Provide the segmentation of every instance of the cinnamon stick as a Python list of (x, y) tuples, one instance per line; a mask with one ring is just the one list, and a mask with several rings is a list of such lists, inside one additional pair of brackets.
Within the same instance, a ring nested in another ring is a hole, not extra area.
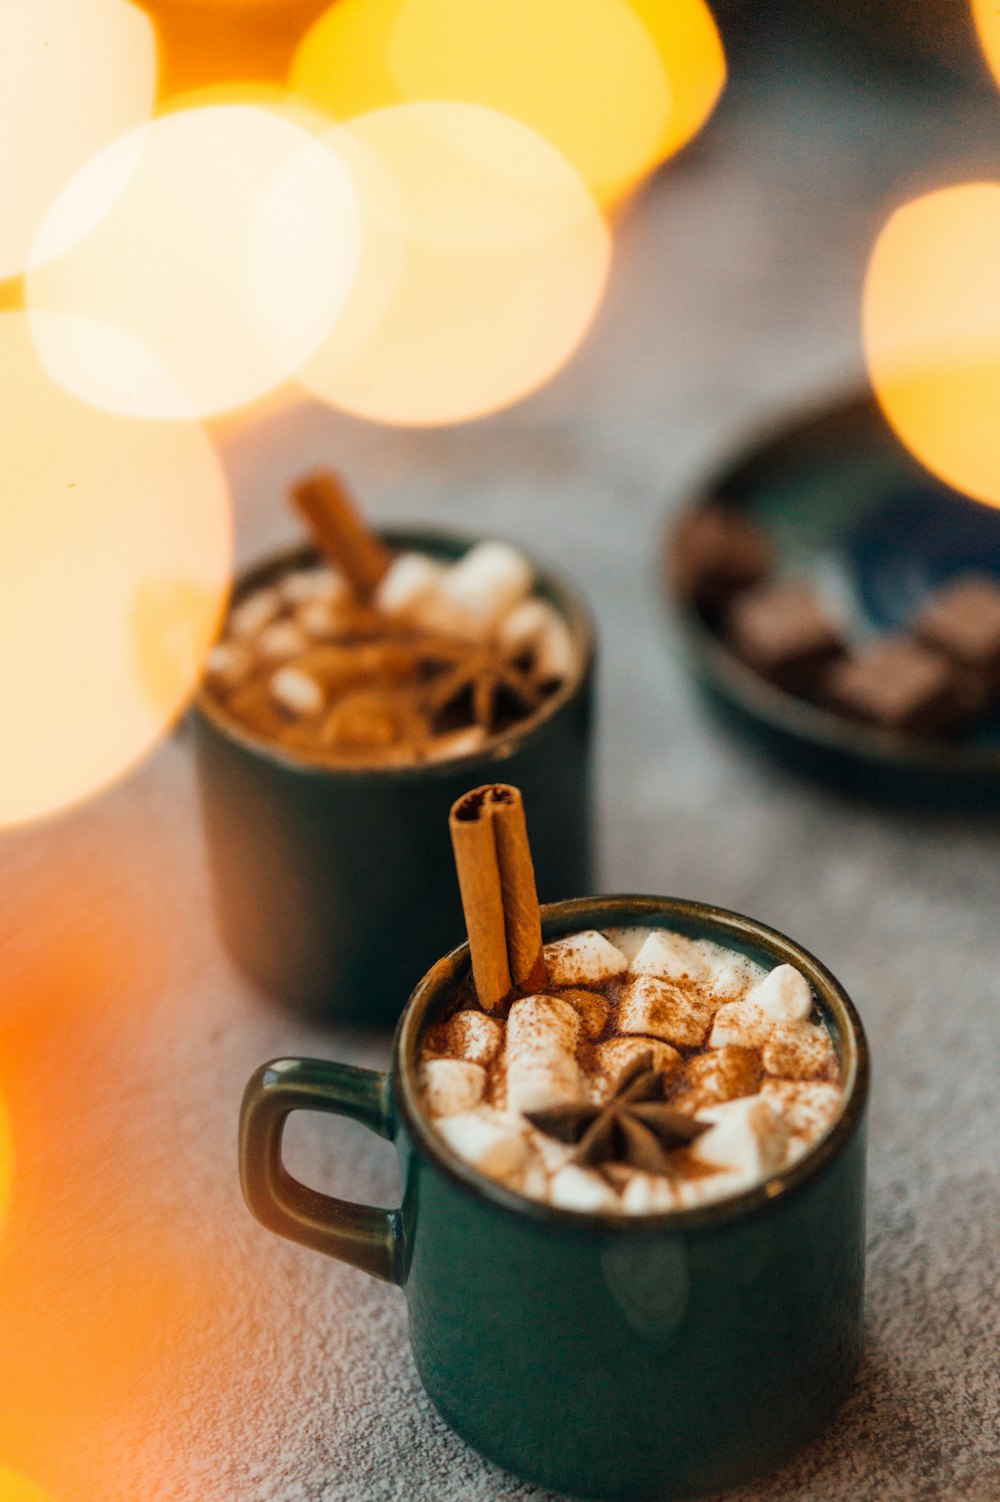
[(490, 799), (493, 809), (493, 823), (502, 893), (508, 962), (514, 986), (530, 991), (543, 990), (547, 982), (547, 973), (543, 953), (540, 912), (521, 792), (514, 786), (498, 784), (493, 786)]
[(542, 949), (541, 922), (521, 792), (505, 784), (489, 784), (465, 794), (452, 808), (449, 821), (468, 935), (477, 995), (485, 1009), (494, 1009), (513, 987), (534, 991), (543, 989), (548, 979)]
[(495, 1008), (512, 989), (507, 955), (502, 888), (493, 825), (493, 806), (488, 796), (492, 788), (485, 786), (466, 794), (453, 805), (448, 817), (470, 950), (475, 987), (480, 1004), (487, 1010)]
[(391, 563), (390, 552), (368, 526), (342, 483), (331, 471), (320, 470), (304, 477), (291, 489), (291, 499), (303, 517), (320, 551), (342, 571), (359, 594), (368, 596), (383, 578)]

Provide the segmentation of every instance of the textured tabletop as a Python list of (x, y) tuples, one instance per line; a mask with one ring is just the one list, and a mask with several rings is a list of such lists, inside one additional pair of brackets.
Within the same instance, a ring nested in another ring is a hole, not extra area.
[[(769, 1481), (739, 1493), (740, 1502), (881, 1502), (942, 1497), (981, 1502), (1000, 1497), (1000, 1157), (997, 1150), (1000, 831), (986, 820), (879, 811), (792, 779), (715, 734), (677, 664), (657, 593), (653, 551), (665, 514), (756, 422), (859, 378), (858, 297), (867, 249), (887, 209), (909, 191), (1000, 171), (1000, 98), (953, 99), (779, 57), (734, 85), (704, 138), (648, 191), (620, 227), (612, 285), (597, 327), (577, 359), (543, 394), (494, 419), (449, 431), (392, 432), (304, 406), (222, 434), (238, 509), (240, 557), (247, 560), (293, 534), (278, 495), (296, 471), (320, 461), (341, 467), (379, 520), (433, 520), (511, 536), (571, 574), (590, 596), (601, 634), (600, 806), (603, 888), (696, 896), (752, 914), (800, 939), (840, 976), (860, 1007), (874, 1048), (866, 1362), (848, 1404), (821, 1440)], [(75, 813), (0, 843), (0, 1083), (15, 1130), (15, 1193), (0, 1252), (0, 1465), (20, 1466), (62, 1502), (519, 1502), (543, 1496), (488, 1466), (453, 1437), (423, 1396), (408, 1352), (403, 1294), (266, 1234), (243, 1209), (235, 1173), (235, 1120), (242, 1084), (255, 1065), (278, 1053), (308, 1053), (378, 1066), (388, 1058), (388, 1037), (306, 1029), (273, 1010), (233, 973), (213, 935), (189, 744), (183, 728), (127, 783)], [(289, 1131), (289, 1164), (317, 1186), (386, 1205), (399, 1195), (392, 1150), (357, 1126), (296, 1117)]]

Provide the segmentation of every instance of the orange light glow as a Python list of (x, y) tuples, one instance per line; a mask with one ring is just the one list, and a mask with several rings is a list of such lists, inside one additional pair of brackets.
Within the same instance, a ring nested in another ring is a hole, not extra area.
[(125, 0), (28, 0), (0, 5), (0, 281), (25, 269), (31, 244), (46, 209), (68, 179), (108, 141), (149, 118), (155, 98), (156, 37), (147, 17)]
[[(9, 1121), (2, 1097), (0, 1097), (0, 1239), (2, 1239), (3, 1227), (13, 1179), (13, 1147)], [(2, 1491), (0, 1491), (0, 1502), (2, 1502)]]
[(298, 40), (324, 9), (329, 0), (137, 0), (156, 22), (161, 48), (161, 95), (224, 81), (263, 80), (278, 81), (286, 71)]
[(338, 120), (401, 103), (439, 100), (484, 105), (521, 121), (552, 144), (578, 172), (600, 204), (611, 204), (698, 130), (712, 108), (725, 79), (724, 53), (711, 14), (701, 0), (527, 0), (364, 0), (338, 0), (311, 29), (296, 52), (291, 77), (293, 88)]
[(6, 1467), (0, 1465), (0, 1502), (54, 1502), (51, 1494), (25, 1476)]
[(997, 4), (997, 0), (971, 0), (973, 17), (980, 42), (988, 64), (996, 80), (1000, 83), (1000, 8)]
[(222, 612), (229, 579), (231, 532), (226, 485), (216, 454), (200, 424), (145, 424), (93, 410), (53, 386), (38, 362), (24, 314), (0, 314), (0, 360), (7, 378), (7, 400), (0, 416), (4, 457), (3, 548), (0, 552), (0, 636), (9, 645), (0, 658), (0, 827), (25, 821), (72, 804), (121, 775), (154, 745), (189, 697)]
[(78, 174), (48, 213), (37, 243), (42, 265), (27, 275), (28, 312), (59, 312), (69, 317), (35, 322), (35, 336), (51, 378), (98, 406), (142, 417), (178, 418), (212, 414), (248, 402), (280, 383), (318, 346), (338, 314), (355, 275), (360, 241), (359, 217), (349, 175), (333, 153), (292, 120), (253, 106), (229, 105), (170, 113), (112, 144)]
[(983, 182), (946, 188), (910, 202), (891, 216), (877, 240), (868, 269), (863, 298), (863, 337), (870, 377), (883, 411), (901, 440), (934, 475), (974, 498), (1000, 506), (1000, 227), (1000, 185)]
[(365, 239), (360, 274), (343, 319), (297, 377), (312, 393), (335, 407), (378, 421), (418, 425), (462, 421), (495, 410), (528, 394), (556, 372), (580, 344), (600, 304), (608, 269), (611, 242), (600, 214), (578, 176), (549, 144), (519, 123), (483, 107), (441, 103), (404, 105), (362, 116), (325, 137), (353, 172), (362, 207)]

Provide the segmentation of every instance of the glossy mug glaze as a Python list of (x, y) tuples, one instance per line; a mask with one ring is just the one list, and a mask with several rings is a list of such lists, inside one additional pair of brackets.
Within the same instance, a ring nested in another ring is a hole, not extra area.
[[(570, 589), (529, 557), (535, 569), (537, 592), (558, 608), (568, 623), (579, 660), (579, 671), (538, 711), (470, 755), (409, 766), (335, 767), (288, 751), (243, 729), (202, 689), (193, 716), (197, 770), (218, 929), (228, 952), (245, 974), (284, 1006), (320, 1019), (393, 1025), (416, 976), (462, 937), (463, 921), (447, 826), (449, 806), (471, 786), (499, 779), (517, 782), (531, 811), (533, 852), (540, 896), (550, 901), (590, 887), (592, 874), (591, 722), (594, 634), (583, 606)], [(393, 549), (414, 549), (448, 561), (461, 556), (475, 539), (456, 535), (386, 529), (380, 534)], [(242, 577), (235, 592), (236, 602), (295, 564), (314, 560), (312, 549), (300, 548), (270, 559)]]
[[(411, 1341), (420, 1376), (436, 1407), (461, 1437), (491, 1460), (530, 1481), (581, 1497), (609, 1499), (682, 1498), (730, 1487), (774, 1467), (820, 1431), (845, 1397), (860, 1357), (864, 1267), (865, 1133), (869, 1057), (860, 1018), (836, 978), (796, 943), (752, 920), (704, 904), (651, 897), (609, 897), (560, 902), (543, 910), (545, 940), (587, 928), (661, 927), (733, 948), (764, 964), (792, 963), (810, 982), (838, 1053), (845, 1097), (842, 1113), (826, 1136), (793, 1166), (742, 1194), (694, 1209), (652, 1215), (580, 1214), (527, 1198), (482, 1175), (451, 1152), (419, 1107), (417, 1065), (422, 1035), (452, 998), (469, 965), (467, 945), (442, 958), (418, 984), (399, 1022), (389, 1075), (321, 1061), (284, 1059), (262, 1066), (247, 1086), (241, 1117), (240, 1164), (244, 1194), (253, 1213), (269, 1229), (403, 1287), (409, 1306)], [(295, 1109), (321, 1110), (356, 1118), (396, 1144), (404, 1183), (403, 1204), (394, 1211), (347, 1204), (298, 1185), (281, 1164), (281, 1136), (287, 1116)]]

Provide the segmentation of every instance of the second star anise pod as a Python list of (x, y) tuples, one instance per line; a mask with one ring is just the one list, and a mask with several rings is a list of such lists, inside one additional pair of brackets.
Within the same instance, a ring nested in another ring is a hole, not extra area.
[(577, 1144), (570, 1162), (580, 1167), (594, 1167), (615, 1162), (649, 1173), (664, 1175), (670, 1172), (670, 1152), (690, 1144), (710, 1127), (671, 1107), (664, 1101), (665, 1077), (654, 1065), (652, 1051), (634, 1060), (619, 1077), (609, 1098), (603, 1104), (571, 1103), (525, 1114), (534, 1127), (564, 1142)]
[(503, 695), (514, 702), (522, 713), (536, 709), (543, 697), (542, 690), (532, 673), (520, 665), (520, 660), (494, 643), (456, 647), (451, 653), (441, 648), (438, 659), (447, 664), (428, 686), (424, 700), (432, 713), (441, 713), (467, 697), (473, 722), (490, 734), (496, 729), (498, 701)]

